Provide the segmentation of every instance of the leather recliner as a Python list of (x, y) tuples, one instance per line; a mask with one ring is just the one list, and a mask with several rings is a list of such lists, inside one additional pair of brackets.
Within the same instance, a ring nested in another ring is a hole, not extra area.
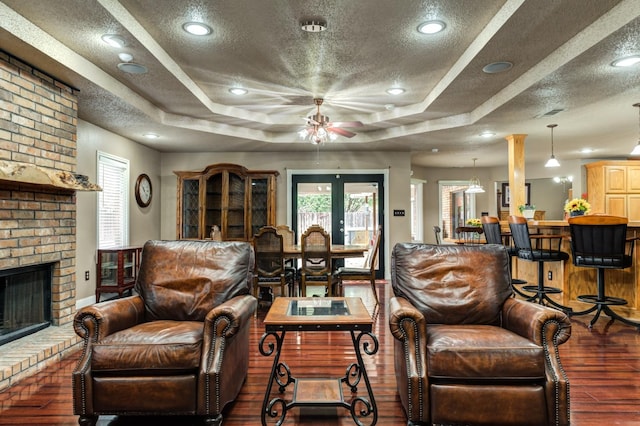
[(569, 425), (569, 383), (560, 362), (558, 346), (570, 338), (571, 324), (566, 314), (554, 309), (511, 297), (512, 292), (509, 282), (509, 256), (504, 246), (494, 245), (470, 246), (410, 244), (397, 244), (392, 252), (391, 278), (394, 294), (389, 307), (389, 325), (394, 338), (394, 357), (399, 397), (408, 418), (408, 425), (428, 424), (459, 425)]
[(183, 241), (149, 241), (143, 247), (141, 264), (135, 288), (137, 295), (104, 302), (83, 308), (77, 312), (74, 321), (75, 332), (83, 339), (82, 355), (72, 376), (73, 382), (74, 413), (79, 416), (79, 425), (94, 425), (101, 414), (122, 415), (188, 415), (203, 416), (206, 424), (221, 425), (223, 407), (236, 398), (246, 377), (249, 359), (249, 328), (258, 302), (251, 294), (254, 255), (250, 244), (241, 242)]

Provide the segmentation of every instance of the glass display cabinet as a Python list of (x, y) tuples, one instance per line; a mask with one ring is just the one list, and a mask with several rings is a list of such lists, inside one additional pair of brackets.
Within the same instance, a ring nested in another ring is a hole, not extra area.
[(96, 302), (100, 302), (101, 293), (117, 293), (119, 298), (128, 290), (130, 294), (134, 286), (137, 276), (142, 248), (137, 246), (124, 247), (105, 249), (98, 249), (97, 254), (97, 259)]
[(279, 173), (275, 171), (251, 171), (241, 166), (232, 164), (213, 164), (200, 171), (180, 171), (174, 172), (178, 177), (177, 200), (177, 239), (209, 239), (214, 226), (220, 230), (222, 241), (249, 241), (262, 226), (275, 226), (276, 216), (276, 179)]

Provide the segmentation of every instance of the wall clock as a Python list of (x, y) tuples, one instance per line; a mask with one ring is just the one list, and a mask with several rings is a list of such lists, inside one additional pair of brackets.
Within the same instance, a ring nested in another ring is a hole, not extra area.
[(140, 207), (149, 207), (152, 197), (152, 186), (151, 181), (148, 175), (144, 174), (140, 174), (136, 180), (135, 189), (135, 196), (137, 203)]

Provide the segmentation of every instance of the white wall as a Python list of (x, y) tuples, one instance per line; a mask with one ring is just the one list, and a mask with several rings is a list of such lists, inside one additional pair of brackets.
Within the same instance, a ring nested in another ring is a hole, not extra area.
[[(77, 137), (77, 173), (87, 175), (91, 182), (97, 182), (97, 152), (101, 151), (130, 160), (130, 190), (129, 194), (130, 206), (130, 245), (141, 245), (147, 240), (160, 238), (160, 229), (162, 205), (160, 174), (160, 153), (82, 120), (78, 120)], [(96, 271), (97, 223), (97, 192), (76, 192), (77, 206), (76, 231), (77, 235), (76, 254), (76, 304), (82, 306), (95, 300)], [(151, 206), (142, 210), (135, 201), (134, 187), (137, 176), (144, 172), (152, 178), (153, 196)], [(90, 279), (85, 282), (85, 271), (89, 271)]]

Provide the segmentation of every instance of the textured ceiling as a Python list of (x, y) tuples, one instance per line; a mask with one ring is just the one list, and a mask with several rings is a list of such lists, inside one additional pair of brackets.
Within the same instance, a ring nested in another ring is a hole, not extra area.
[[(549, 123), (559, 124), (554, 132), (555, 154), (559, 159), (626, 157), (638, 139), (638, 110), (631, 105), (640, 101), (640, 65), (624, 69), (609, 66), (616, 58), (640, 53), (640, 2), (636, 0), (561, 0), (550, 2), (515, 0), (485, 0), (391, 1), (379, 0), (271, 1), (133, 0), (4, 0), (0, 2), (0, 49), (79, 89), (79, 118), (161, 151), (270, 151), (315, 150), (314, 146), (298, 139), (297, 133), (304, 125), (303, 118), (314, 112), (313, 97), (325, 97), (322, 113), (338, 121), (363, 121), (355, 137), (324, 144), (321, 150), (410, 150), (413, 164), (431, 167), (469, 167), (475, 157), (480, 167), (507, 163), (506, 135), (526, 133), (526, 162), (544, 162), (550, 153)], [(149, 71), (139, 75), (122, 73), (117, 67), (119, 52), (128, 52)], [(416, 32), (417, 25), (429, 19), (440, 19), (448, 25), (443, 32), (429, 36)], [(214, 29), (210, 36), (196, 37), (181, 30), (186, 21), (204, 22)], [(300, 22), (311, 19), (327, 21), (327, 30), (318, 34), (300, 31)], [(512, 61), (512, 69), (498, 74), (483, 74), (482, 67), (496, 61)], [(119, 34), (128, 44), (118, 51), (102, 42), (102, 34)], [(402, 86), (407, 92), (394, 97), (385, 92), (391, 86)], [(250, 92), (243, 97), (230, 94), (229, 87), (244, 87)], [(149, 131), (161, 136), (152, 142), (142, 136)], [(496, 133), (488, 139), (478, 136), (485, 129)], [(563, 111), (549, 118), (542, 115), (555, 108)], [(585, 146), (596, 150), (591, 155), (578, 152)]]

